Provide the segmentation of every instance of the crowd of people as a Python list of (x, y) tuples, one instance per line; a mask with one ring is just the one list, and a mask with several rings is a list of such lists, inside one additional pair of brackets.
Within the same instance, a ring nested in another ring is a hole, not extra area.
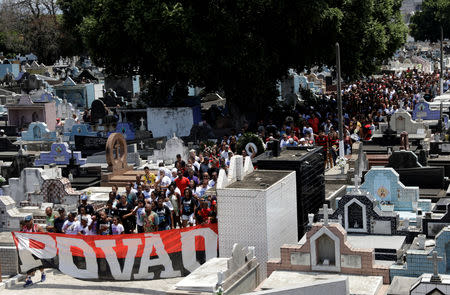
[[(353, 141), (370, 140), (380, 122), (386, 122), (389, 117), (401, 108), (411, 112), (420, 100), (430, 101), (439, 94), (439, 73), (423, 73), (414, 68), (395, 74), (387, 74), (373, 77), (344, 86), (342, 91), (343, 111), (343, 127), (344, 153), (349, 155)], [(338, 154), (339, 142), (337, 105), (336, 92), (325, 94), (315, 101), (308, 101), (298, 106), (288, 115), (277, 121), (272, 118), (257, 121), (253, 126), (246, 123), (240, 131), (224, 137), (220, 144), (214, 147), (217, 155), (228, 154), (244, 154), (247, 152), (236, 150), (236, 143), (241, 135), (247, 132), (257, 133), (261, 140), (266, 143), (273, 139), (279, 139), (281, 147), (312, 146), (321, 146), (332, 155), (334, 162)], [(444, 72), (443, 85), (444, 92), (450, 88), (450, 72)], [(222, 160), (226, 163), (226, 157)]]
[[(87, 196), (83, 195), (77, 211), (68, 213), (63, 207), (57, 208), (57, 215), (50, 207), (46, 208), (46, 232), (88, 235), (112, 235), (149, 232), (159, 231), (217, 222), (217, 204), (215, 195), (207, 192), (211, 188), (215, 186), (217, 181), (218, 169), (213, 167), (204, 159), (203, 163), (199, 163), (199, 158), (193, 153), (187, 164), (178, 154), (175, 166), (172, 170), (160, 166), (156, 176), (149, 168), (145, 166), (143, 175), (137, 175), (135, 181), (127, 184), (123, 193), (119, 193), (117, 185), (113, 185), (105, 207), (94, 210), (93, 206), (87, 203)], [(30, 220), (23, 222), (23, 230), (29, 228), (34, 229), (35, 224), (30, 227)]]

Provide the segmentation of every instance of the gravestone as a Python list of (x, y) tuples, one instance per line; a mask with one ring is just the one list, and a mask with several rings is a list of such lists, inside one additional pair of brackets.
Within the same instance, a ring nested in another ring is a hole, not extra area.
[(67, 143), (53, 143), (50, 152), (45, 152), (40, 154), (39, 159), (35, 159), (35, 166), (41, 166), (51, 164), (64, 165), (68, 165), (72, 156), (76, 165), (84, 165), (87, 161), (81, 157), (81, 152), (78, 151), (74, 152), (71, 151)]
[(397, 151), (393, 152), (391, 156), (389, 157), (389, 161), (388, 165), (385, 166), (387, 167), (391, 167), (395, 169), (408, 168), (412, 168), (421, 167), (423, 166), (418, 163), (418, 159), (417, 155), (412, 151), (402, 150), (401, 151)]
[(72, 131), (72, 127), (78, 123), (72, 118), (68, 118), (64, 120), (64, 124), (63, 131), (65, 133), (70, 133)]
[(102, 120), (108, 115), (108, 111), (104, 102), (98, 99), (97, 99), (93, 101), (91, 105), (91, 123), (95, 123), (99, 122), (100, 118)]
[[(418, 208), (425, 212), (429, 212), (431, 209), (431, 200), (419, 199), (419, 187), (412, 186), (408, 187), (402, 184), (399, 179), (399, 174), (392, 168), (373, 168), (366, 173), (364, 182), (360, 187), (361, 190), (368, 192), (378, 201), (381, 203), (381, 209), (392, 206), (394, 211), (404, 211), (415, 212), (417, 207)], [(347, 193), (351, 193), (353, 186), (347, 186)]]
[[(336, 200), (336, 209), (329, 213), (329, 219), (342, 225), (347, 232), (352, 232), (373, 234), (397, 235), (398, 220), (397, 213), (393, 211), (389, 212), (382, 212), (379, 207), (376, 199), (372, 195), (363, 193), (357, 194), (351, 192)], [(317, 216), (318, 220), (324, 218), (322, 209)]]
[(23, 131), (22, 134), (21, 140), (26, 141), (55, 141), (57, 140), (55, 131), (50, 131), (47, 126), (47, 124), (42, 122), (32, 122), (29, 126), (27, 131)]
[(148, 157), (149, 162), (150, 160), (155, 162), (160, 160), (167, 161), (173, 161), (173, 163), (176, 159), (176, 155), (179, 154), (181, 155), (182, 159), (188, 159), (189, 152), (187, 147), (184, 144), (183, 140), (182, 140), (174, 135), (175, 136), (168, 140), (167, 141), (164, 149), (154, 150), (154, 154), (153, 155)]
[(121, 133), (127, 141), (128, 140), (134, 140), (135, 138), (135, 133), (132, 123), (126, 122), (118, 122), (116, 128), (114, 132), (110, 132), (108, 135), (108, 136), (113, 133)]
[[(424, 273), (428, 273), (432, 274), (438, 272), (442, 274), (450, 274), (450, 227), (446, 226), (437, 234), (433, 244), (427, 243), (430, 241), (422, 241), (419, 246), (418, 239), (417, 237), (412, 244), (409, 250), (406, 251), (406, 261), (399, 265), (392, 265), (390, 268), (390, 277), (399, 276), (418, 277)], [(427, 256), (431, 255), (435, 250), (438, 257), (445, 257), (445, 259), (439, 260), (434, 263), (430, 262)]]
[[(440, 118), (440, 114), (441, 114), (440, 110), (432, 110), (430, 109), (430, 105), (427, 101), (421, 100), (415, 107), (413, 111), (412, 116), (413, 120), (421, 119), (424, 120), (439, 120)], [(444, 123), (447, 124), (448, 122), (448, 115), (443, 115)]]
[(121, 133), (112, 133), (108, 138), (106, 145), (106, 161), (108, 165), (108, 171), (115, 173), (121, 172), (132, 169), (132, 168), (128, 166), (127, 161), (127, 145), (125, 139)]
[(86, 157), (105, 150), (108, 138), (95, 136), (79, 136), (75, 135), (74, 137), (75, 145), (75, 149), (79, 151), (81, 151), (83, 157)]
[[(65, 132), (64, 134), (66, 138), (71, 141), (75, 140), (75, 136), (97, 137), (99, 136), (98, 132), (92, 131), (91, 125), (87, 124), (74, 124), (69, 132)], [(80, 149), (76, 148), (78, 149), (76, 150), (82, 150)]]

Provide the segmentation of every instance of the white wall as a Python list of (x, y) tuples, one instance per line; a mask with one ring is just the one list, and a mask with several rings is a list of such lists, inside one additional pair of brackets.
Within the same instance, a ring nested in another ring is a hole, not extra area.
[(261, 265), (261, 277), (263, 280), (266, 276), (266, 264), (268, 259), (280, 257), (280, 246), (287, 243), (297, 244), (296, 182), (295, 177), (295, 171), (293, 171), (266, 189), (251, 189), (231, 188), (217, 189), (218, 211), (219, 251), (220, 257), (230, 257), (234, 243), (239, 243), (243, 246), (255, 246), (255, 255)]
[(152, 132), (154, 137), (161, 137), (165, 136), (169, 138), (173, 137), (174, 132), (177, 137), (188, 136), (193, 125), (193, 112), (191, 108), (184, 107), (186, 108), (147, 108), (147, 129)]
[(297, 244), (298, 242), (297, 220), (296, 185), (296, 172), (294, 171), (276, 183), (267, 190), (266, 195), (267, 228), (268, 248), (268, 258), (280, 258), (280, 247), (284, 244)]

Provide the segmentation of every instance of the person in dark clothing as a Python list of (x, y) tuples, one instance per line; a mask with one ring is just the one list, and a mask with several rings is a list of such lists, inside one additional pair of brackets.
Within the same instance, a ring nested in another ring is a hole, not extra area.
[(62, 208), (58, 208), (58, 210), (59, 216), (54, 219), (54, 229), (56, 233), (62, 233), (62, 227), (67, 218), (66, 219), (65, 209), (61, 207)]
[(133, 233), (134, 230), (136, 226), (135, 221), (135, 215), (134, 217), (135, 212), (134, 208), (135, 206), (127, 201), (127, 197), (124, 195), (122, 195), (120, 201), (116, 206), (118, 213), (118, 215), (120, 218), (124, 227), (125, 233)]
[(94, 213), (94, 209), (92, 205), (88, 204), (87, 203), (87, 197), (86, 195), (82, 195), (81, 198), (81, 203), (78, 207), (78, 214), (82, 213), (81, 212), (81, 208), (84, 207), (86, 211), (86, 214), (93, 215)]
[(172, 224), (174, 224), (172, 216), (169, 208), (165, 205), (163, 204), (164, 200), (163, 198), (159, 198), (157, 202), (157, 206), (155, 210), (158, 216), (159, 221), (158, 230), (160, 231), (164, 230), (168, 230)]
[(111, 222), (114, 216), (118, 215), (117, 209), (113, 208), (113, 202), (110, 200), (107, 201), (107, 206), (104, 210), (107, 215)]

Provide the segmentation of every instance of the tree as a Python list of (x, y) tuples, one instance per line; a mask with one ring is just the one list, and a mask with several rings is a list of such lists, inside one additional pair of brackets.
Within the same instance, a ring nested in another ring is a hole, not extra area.
[[(400, 0), (300, 0), (218, 0), (214, 1), (138, 0), (123, 1), (115, 0), (78, 0), (83, 2), (82, 7), (89, 6), (88, 14), (69, 17), (71, 27), (77, 27), (94, 61), (112, 73), (140, 73), (160, 90), (152, 93), (160, 93), (164, 99), (169, 99), (177, 85), (191, 84), (205, 87), (209, 90), (222, 90), (225, 94), (230, 112), (238, 119), (241, 112), (258, 114), (265, 112), (270, 105), (274, 104), (277, 93), (275, 88), (276, 82), (286, 75), (288, 68), (294, 68), (301, 71), (309, 67), (335, 64), (335, 42), (340, 41), (343, 52), (343, 72), (349, 79), (372, 73), (383, 60), (391, 56), (405, 40), (406, 30), (399, 13)], [(75, 11), (72, 1), (67, 1), (67, 11)]]
[(450, 38), (450, 0), (424, 0), (422, 4), (422, 10), (418, 12), (411, 17), (410, 30), (411, 28), (411, 36), (416, 40), (435, 42), (440, 40), (441, 32), (440, 30), (442, 25), (444, 33), (444, 38)]
[(0, 49), (6, 53), (24, 54), (32, 52), (36, 54), (41, 62), (49, 64), (53, 63), (59, 56), (68, 53), (68, 34), (62, 31), (60, 16), (58, 7), (55, 0), (6, 0), (0, 3)]

